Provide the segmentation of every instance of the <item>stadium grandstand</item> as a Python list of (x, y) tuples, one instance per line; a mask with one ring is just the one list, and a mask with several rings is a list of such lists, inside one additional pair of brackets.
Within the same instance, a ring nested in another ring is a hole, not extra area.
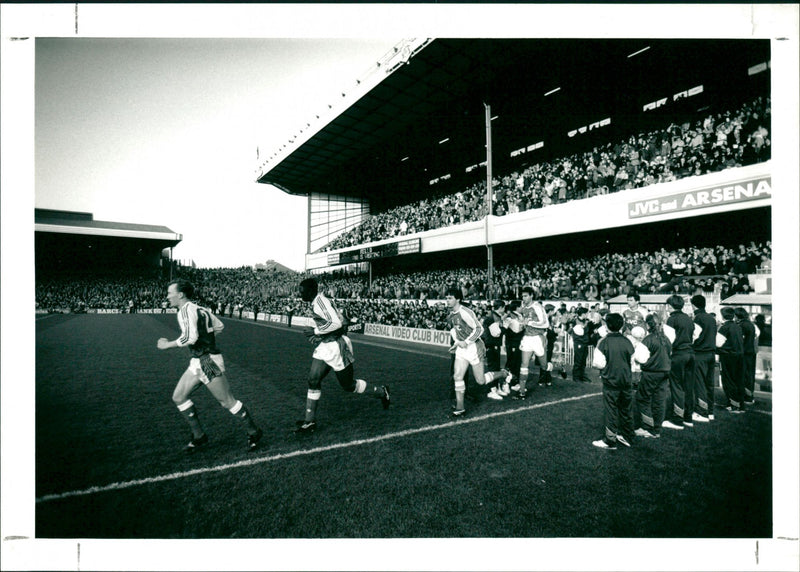
[[(257, 180), (309, 198), (308, 270), (371, 260), (380, 266), (400, 264), (399, 253), (445, 253), (444, 258), (487, 258), (484, 249), (561, 236), (554, 244), (569, 245), (576, 234), (613, 229), (661, 246), (678, 234), (741, 227), (766, 240), (770, 224), (771, 186), (768, 136), (770, 69), (768, 40), (584, 40), (428, 39), (401, 42), (358, 81), (361, 96), (326, 124), (308, 128), (258, 165)], [(486, 218), (486, 186), (491, 186), (492, 217)]]
[(163, 226), (104, 221), (95, 220), (91, 213), (43, 209), (36, 208), (35, 213), (35, 228), (36, 276), (41, 278), (79, 273), (85, 275), (100, 272), (105, 274), (111, 271), (127, 272), (162, 273), (168, 275), (171, 262), (171, 249), (182, 241), (182, 236)]
[[(132, 284), (134, 280), (148, 280), (156, 284), (170, 277), (173, 271), (172, 248), (182, 241), (182, 236), (163, 226), (149, 225), (95, 220), (92, 213), (44, 209), (36, 208), (35, 213), (35, 271), (37, 291), (37, 311), (79, 311), (101, 307), (105, 309), (119, 308), (131, 298), (128, 287), (118, 287), (112, 302), (106, 292), (105, 302), (93, 302), (85, 297), (64, 296), (65, 290), (72, 290), (81, 281), (113, 278), (123, 284)], [(153, 296), (157, 292), (153, 286)]]
[[(702, 257), (688, 259), (692, 279), (677, 286), (669, 268), (652, 284), (639, 288), (615, 275), (594, 294), (589, 286), (541, 292), (552, 301), (608, 301), (632, 289), (646, 294), (707, 292), (715, 310), (728, 294), (759, 293), (770, 299), (771, 247), (770, 45), (768, 40), (424, 39), (403, 40), (356, 80), (349, 106), (329, 106), (328, 117), (317, 116), (280, 148), (261, 157), (256, 169), (256, 181), (308, 198), (308, 237), (307, 272), (328, 274), (329, 284), (340, 287), (345, 274), (350, 285), (344, 295), (403, 297), (402, 283), (394, 295), (399, 276), (425, 282), (425, 272), (443, 271), (471, 277), (464, 293), (474, 299), (513, 298), (514, 281), (549, 281), (547, 260), (561, 266), (589, 260), (602, 267), (610, 256), (631, 260), (663, 250), (670, 266), (689, 251), (732, 249), (733, 263), (739, 254), (749, 261), (735, 270), (729, 265), (699, 268)], [(517, 272), (526, 265), (543, 268), (539, 276)], [(772, 306), (763, 302), (750, 309), (769, 314)], [(432, 288), (431, 298), (441, 297), (442, 288)]]
[[(312, 125), (258, 165), (257, 180), (308, 198), (309, 227), (306, 266), (310, 271), (360, 263), (363, 270), (378, 273), (400, 268), (487, 261), (491, 281), (492, 259), (531, 261), (519, 252), (531, 252), (537, 261), (554, 253), (568, 254), (574, 245), (581, 254), (636, 245), (631, 251), (688, 246), (720, 238), (733, 243), (770, 240), (771, 186), (769, 134), (770, 64), (768, 40), (592, 40), (420, 39), (401, 42), (357, 81), (360, 91), (353, 103), (315, 131)], [(491, 187), (492, 216), (486, 218), (487, 186)]]

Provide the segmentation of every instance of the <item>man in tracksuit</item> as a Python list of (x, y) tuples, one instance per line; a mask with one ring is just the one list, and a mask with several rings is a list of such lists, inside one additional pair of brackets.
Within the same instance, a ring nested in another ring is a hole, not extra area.
[(486, 393), (486, 397), (493, 400), (501, 400), (510, 393), (509, 385), (510, 377), (509, 373), (501, 367), (501, 349), (503, 342), (503, 332), (502, 325), (505, 312), (505, 302), (496, 299), (491, 305), (488, 314), (483, 321), (483, 331), (482, 338), (486, 347), (485, 366), (485, 376), (487, 380), (482, 393)]
[(742, 372), (745, 395), (745, 404), (754, 404), (755, 372), (756, 367), (757, 337), (754, 324), (750, 321), (748, 311), (740, 306), (735, 309), (735, 316), (742, 333), (743, 343), (743, 355)]
[(641, 365), (641, 379), (637, 388), (636, 401), (641, 422), (634, 434), (646, 438), (659, 438), (665, 412), (665, 403), (671, 367), (672, 344), (663, 331), (661, 321), (657, 314), (651, 314), (644, 318), (649, 334), (642, 340), (642, 344), (648, 349), (650, 356), (648, 360)]
[(674, 294), (667, 299), (666, 303), (673, 309), (667, 320), (667, 325), (673, 329), (675, 336), (672, 347), (672, 356), (670, 376), (670, 394), (672, 405), (662, 426), (671, 429), (682, 430), (686, 427), (693, 427), (692, 417), (694, 396), (694, 351), (692, 346), (693, 340), (694, 324), (691, 318), (682, 311), (685, 302), (681, 296)]
[(572, 380), (578, 382), (591, 382), (585, 372), (585, 368), (588, 356), (588, 351), (590, 340), (589, 336), (590, 334), (587, 324), (587, 317), (588, 309), (581, 307), (576, 310), (577, 317), (576, 324), (569, 330), (572, 337), (574, 351), (574, 355), (572, 371)]
[[(558, 337), (558, 333), (556, 332), (557, 322), (561, 317), (556, 314), (554, 305), (549, 304), (545, 304), (544, 307), (548, 320), (548, 327), (545, 334), (546, 346), (546, 362), (551, 364), (554, 351), (554, 344)], [(546, 369), (540, 372), (538, 384), (541, 386), (552, 386), (552, 375), (550, 369)]]
[(726, 409), (734, 413), (743, 413), (745, 396), (744, 383), (742, 372), (743, 353), (741, 329), (735, 319), (735, 312), (733, 308), (727, 306), (721, 308), (720, 312), (724, 321), (718, 330), (717, 343), (717, 352), (720, 358), (720, 369), (722, 385), (728, 402)]
[(691, 298), (691, 303), (694, 309), (694, 323), (701, 328), (700, 334), (694, 341), (692, 345), (695, 356), (693, 376), (697, 410), (692, 415), (692, 420), (696, 422), (707, 422), (714, 419), (714, 374), (717, 326), (714, 318), (705, 311), (706, 300), (703, 295), (698, 294)]
[(521, 322), (521, 317), (517, 311), (519, 307), (519, 302), (515, 301), (511, 301), (506, 305), (502, 325), (503, 335), (505, 340), (506, 356), (506, 369), (512, 374), (514, 382), (518, 383), (521, 365), (521, 354), (519, 348), (521, 340), (524, 335), (524, 327)]
[(609, 331), (608, 335), (601, 339), (595, 350), (593, 358), (593, 366), (600, 369), (600, 376), (603, 386), (604, 416), (604, 437), (591, 443), (597, 448), (615, 450), (619, 444), (630, 448), (634, 435), (634, 428), (632, 406), (633, 398), (631, 360), (635, 354), (638, 362), (646, 362), (649, 356), (645, 347), (640, 343), (635, 350), (633, 343), (620, 332), (624, 324), (624, 318), (619, 313), (609, 313), (606, 318), (606, 326)]

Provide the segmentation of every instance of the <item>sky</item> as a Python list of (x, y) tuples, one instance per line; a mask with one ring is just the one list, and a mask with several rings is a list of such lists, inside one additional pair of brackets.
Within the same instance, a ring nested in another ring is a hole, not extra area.
[(36, 168), (35, 207), (40, 208), (90, 212), (96, 220), (162, 225), (184, 236), (173, 252), (174, 259), (194, 262), (201, 267), (236, 267), (274, 260), (294, 270), (303, 270), (307, 243), (307, 200), (255, 181), (256, 151), (270, 154), (332, 101), (396, 44), (400, 39), (338, 39), (40, 38), (36, 40)]
[[(400, 39), (432, 37), (772, 37), (773, 53), (773, 104), (791, 112), (774, 127), (774, 145), (789, 157), (775, 173), (773, 261), (777, 269), (773, 289), (778, 320), (773, 347), (775, 352), (774, 447), (777, 470), (774, 475), (776, 529), (797, 538), (797, 422), (798, 210), (798, 38), (797, 7), (690, 5), (662, 7), (638, 4), (565, 6), (485, 5), (202, 5), (1, 5), (0, 23), (2, 168), (1, 172), (2, 367), (2, 507), (1, 528), (3, 569), (118, 569), (121, 561), (130, 569), (205, 569), (231, 554), (231, 569), (296, 569), (301, 552), (305, 569), (407, 569), (431, 570), (482, 569), (691, 570), (744, 569), (756, 550), (763, 570), (797, 569), (797, 541), (716, 541), (712, 538), (689, 543), (618, 539), (569, 541), (565, 539), (523, 539), (490, 545), (471, 539), (436, 540), (435, 552), (419, 542), (397, 540), (345, 545), (303, 540), (224, 544), (205, 542), (162, 545), (181, 558), (176, 565), (146, 542), (79, 541), (66, 539), (42, 542), (34, 537), (35, 361), (33, 207), (91, 212), (96, 219), (167, 226), (184, 237), (174, 256), (208, 267), (251, 265), (271, 259), (300, 271), (306, 247), (306, 201), (255, 183), (256, 147), (269, 154), (326, 104), (329, 95), (348, 85)], [(27, 541), (8, 541), (9, 536), (24, 536)]]

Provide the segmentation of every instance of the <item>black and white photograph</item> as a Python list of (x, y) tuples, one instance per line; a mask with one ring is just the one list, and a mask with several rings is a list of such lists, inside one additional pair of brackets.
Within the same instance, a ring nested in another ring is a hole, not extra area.
[(2, 570), (796, 570), (800, 564), (800, 398), (798, 384), (800, 58), (798, 4), (2, 4), (2, 210), (2, 520)]

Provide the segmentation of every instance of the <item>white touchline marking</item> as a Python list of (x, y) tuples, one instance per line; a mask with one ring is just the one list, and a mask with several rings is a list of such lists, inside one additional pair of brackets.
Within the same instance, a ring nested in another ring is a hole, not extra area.
[(378, 442), (412, 435), (486, 420), (492, 418), (527, 411), (552, 405), (556, 405), (602, 395), (601, 393), (593, 393), (584, 395), (571, 397), (558, 400), (534, 404), (513, 409), (495, 412), (439, 424), (404, 430), (374, 437), (301, 450), (211, 467), (206, 467), (180, 472), (134, 480), (108, 484), (103, 486), (95, 486), (85, 489), (45, 495), (36, 499), (37, 503), (116, 490), (120, 490), (148, 484), (174, 480), (195, 475), (217, 472), (291, 458), (303, 456)]

